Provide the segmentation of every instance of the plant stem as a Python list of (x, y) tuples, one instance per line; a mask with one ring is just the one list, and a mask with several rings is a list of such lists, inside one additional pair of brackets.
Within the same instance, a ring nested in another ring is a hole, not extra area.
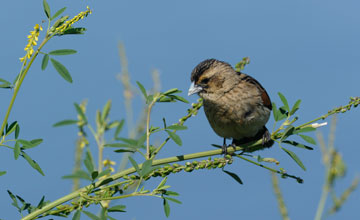
[[(102, 184), (103, 180), (96, 182), (92, 184), (79, 189), (63, 197), (48, 204), (40, 209), (33, 212), (21, 219), (24, 220), (28, 220), (33, 219), (42, 214), (54, 208), (55, 207), (80, 196), (84, 193), (88, 192), (88, 188), (98, 188)], [(166, 164), (176, 162), (188, 160), (205, 157), (217, 155), (222, 155), (222, 149), (217, 149), (215, 150), (200, 152), (196, 153), (165, 158), (153, 161), (153, 166)], [(107, 178), (114, 181), (125, 176), (136, 172), (135, 167), (130, 168), (110, 176)], [(247, 146), (247, 149), (257, 148), (257, 147), (261, 146), (261, 140), (260, 140), (250, 146)], [(234, 148), (229, 146), (228, 150), (228, 154), (234, 152)], [(245, 149), (242, 147), (236, 147), (235, 151), (239, 151)], [(142, 164), (139, 164), (140, 169), (142, 166)]]
[(149, 129), (150, 123), (150, 118), (151, 110), (153, 106), (154, 105), (157, 98), (155, 97), (154, 96), (154, 101), (152, 101), (149, 105), (147, 113), (146, 130), (146, 151), (147, 149), (146, 155), (146, 159), (149, 160), (150, 158), (150, 127)]
[(19, 79), (16, 83), (14, 90), (14, 92), (9, 105), (0, 130), (0, 135), (1, 135), (8, 121), (9, 116), (18, 93), (23, 81), (27, 74), (31, 66), (41, 49), (46, 43), (50, 38), (46, 37), (45, 38), (31, 58), (25, 69), (25, 70), (20, 72), (20, 77)]

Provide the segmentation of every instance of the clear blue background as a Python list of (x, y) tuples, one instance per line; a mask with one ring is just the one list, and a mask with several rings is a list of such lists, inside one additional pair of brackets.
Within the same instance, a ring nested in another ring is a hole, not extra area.
[[(190, 0), (174, 1), (157, 0), (149, 1), (49, 1), (53, 13), (62, 7), (67, 6), (66, 14), (72, 16), (85, 9), (88, 4), (93, 10), (93, 14), (76, 25), (89, 29), (84, 36), (70, 36), (54, 39), (44, 48), (44, 52), (56, 49), (70, 48), (78, 50), (78, 54), (57, 58), (70, 69), (74, 83), (66, 83), (50, 65), (46, 71), (40, 71), (40, 59), (35, 62), (18, 96), (10, 120), (20, 121), (22, 139), (44, 138), (44, 144), (28, 152), (41, 166), (47, 176), (41, 176), (21, 159), (14, 161), (12, 152), (4, 148), (0, 150), (0, 169), (9, 172), (0, 180), (0, 219), (19, 219), (17, 212), (10, 204), (7, 189), (36, 204), (44, 194), (48, 200), (56, 200), (71, 191), (71, 182), (60, 177), (72, 172), (74, 148), (77, 133), (76, 127), (52, 128), (52, 124), (66, 118), (76, 118), (73, 103), (88, 99), (88, 115), (92, 123), (96, 109), (101, 109), (108, 99), (113, 99), (112, 119), (125, 118), (121, 83), (115, 77), (121, 70), (117, 47), (119, 41), (125, 42), (132, 82), (139, 81), (151, 89), (151, 70), (156, 68), (160, 71), (163, 91), (175, 87), (184, 91), (184, 97), (190, 84), (190, 73), (196, 64), (207, 58), (215, 58), (226, 61), (234, 65), (243, 57), (250, 56), (251, 62), (244, 71), (259, 80), (275, 102), (280, 103), (277, 92), (283, 92), (292, 105), (297, 99), (302, 99), (299, 124), (320, 116), (336, 106), (347, 104), (349, 96), (359, 96), (360, 24), (359, 1), (310, 0), (296, 1), (276, 0), (272, 1), (250, 0), (238, 1)], [(236, 159), (227, 169), (238, 174), (245, 183), (241, 186), (220, 171), (200, 171), (171, 175), (168, 182), (174, 191), (180, 192), (182, 205), (172, 203), (170, 219), (280, 219), (268, 171)], [(316, 210), (324, 177), (319, 147), (312, 152), (293, 148), (308, 169), (305, 173), (283, 152), (275, 146), (268, 150), (259, 152), (262, 156), (275, 157), (288, 172), (302, 177), (306, 181), (301, 185), (290, 179), (281, 179), (280, 184), (292, 219), (313, 219)], [(0, 60), (0, 77), (13, 81), (21, 65), (18, 58), (23, 56), (26, 37), (35, 24), (45, 20), (41, 0), (35, 1), (8, 1), (0, 6), (1, 41)], [(359, 169), (358, 156), (360, 152), (358, 139), (359, 108), (338, 117), (336, 145), (348, 165), (347, 176), (335, 186), (340, 192), (349, 185)], [(180, 133), (183, 140), (182, 148), (170, 141), (162, 156), (184, 154), (213, 149), (211, 143), (221, 144), (222, 139), (212, 132), (202, 109), (198, 115), (187, 122), (189, 129)], [(120, 202), (127, 205), (127, 212), (116, 216), (120, 219), (165, 219), (161, 200), (154, 198), (131, 198)], [(161, 125), (163, 115), (169, 122), (176, 122), (190, 105), (180, 104), (160, 104), (155, 107), (152, 119), (153, 125)], [(355, 191), (340, 212), (328, 219), (359, 219), (359, 192)], [(0, 90), (0, 116), (3, 117), (11, 96), (11, 90)], [(107, 150), (106, 156), (118, 161), (122, 157)], [(139, 97), (135, 102), (135, 113), (139, 112), (141, 101)], [(319, 129), (327, 135), (329, 127)], [(273, 119), (269, 120), (268, 128), (272, 128)], [(188, 99), (194, 103), (197, 97), (193, 96)], [(162, 141), (161, 137), (153, 137), (154, 141)], [(154, 179), (152, 184), (157, 184), (160, 179)], [(95, 151), (95, 144), (90, 147)], [(126, 137), (127, 131), (121, 133)]]

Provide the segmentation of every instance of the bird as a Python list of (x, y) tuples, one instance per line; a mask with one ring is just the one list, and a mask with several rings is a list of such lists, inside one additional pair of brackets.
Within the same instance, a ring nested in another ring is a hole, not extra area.
[(212, 128), (217, 135), (224, 138), (222, 148), (225, 155), (227, 151), (226, 139), (232, 139), (232, 145), (233, 147), (262, 138), (262, 145), (265, 147), (271, 147), (274, 143), (268, 130), (265, 125), (268, 122), (272, 108), (270, 97), (262, 85), (254, 78), (244, 73), (236, 71), (229, 63), (215, 59), (206, 59), (198, 64), (191, 72), (191, 85), (188, 91), (188, 95), (198, 94), (203, 100), (203, 105), (205, 114)]

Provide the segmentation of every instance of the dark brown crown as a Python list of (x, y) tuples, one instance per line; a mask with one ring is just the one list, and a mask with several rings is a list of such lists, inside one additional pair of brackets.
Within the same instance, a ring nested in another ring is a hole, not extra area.
[(226, 65), (231, 67), (231, 65), (223, 61), (221, 61), (214, 59), (206, 59), (198, 64), (193, 70), (191, 74), (191, 81), (193, 82), (197, 82), (197, 81), (202, 74), (207, 70), (214, 66), (214, 65), (221, 64)]

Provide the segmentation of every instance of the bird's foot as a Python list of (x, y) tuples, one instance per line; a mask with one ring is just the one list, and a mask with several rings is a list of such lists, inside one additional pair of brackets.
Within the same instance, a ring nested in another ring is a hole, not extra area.
[(263, 132), (262, 141), (262, 145), (265, 147), (270, 148), (274, 143), (274, 142), (271, 138), (271, 136), (268, 130), (265, 128), (266, 129), (264, 133)]

